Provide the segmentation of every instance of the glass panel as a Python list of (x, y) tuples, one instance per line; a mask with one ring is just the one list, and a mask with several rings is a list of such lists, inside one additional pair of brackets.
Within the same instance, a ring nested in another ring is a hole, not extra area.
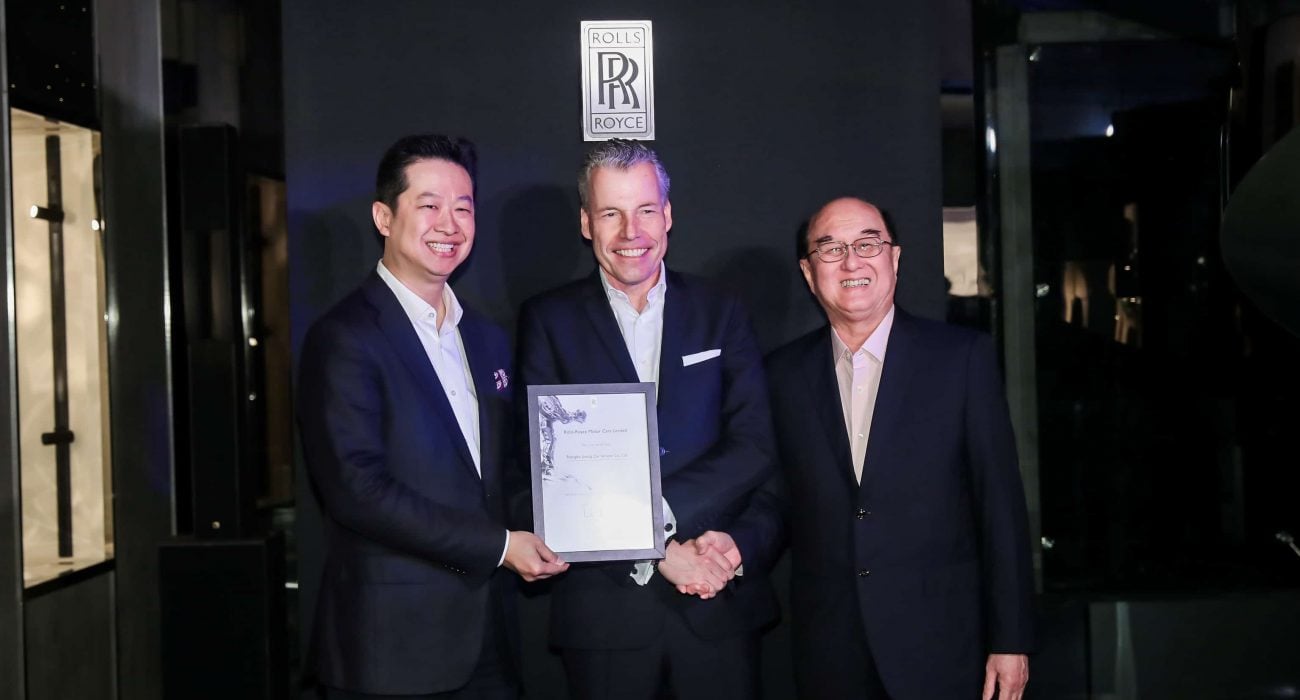
[(1269, 494), (1283, 471), (1276, 456), (1293, 452), (1285, 438), (1296, 426), (1296, 373), (1288, 368), (1300, 345), (1258, 314), (1227, 275), (1218, 246), (1228, 95), (1236, 60), (1229, 46), (1166, 40), (1045, 45), (1028, 50), (1038, 415), (1043, 535), (1056, 545), (1042, 554), (1047, 588), (1128, 589), (1198, 589), (1255, 585), (1294, 578), (1294, 565), (1273, 542), (1274, 530), (1289, 517)]
[(988, 332), (990, 323), (989, 306), (991, 295), (988, 287), (986, 271), (981, 263), (976, 208), (944, 206), (942, 228), (944, 273), (947, 290), (947, 320), (951, 323), (973, 327)]
[(284, 181), (250, 175), (248, 196), (254, 210), (254, 226), (258, 240), (249, 256), (251, 265), (260, 270), (260, 277), (250, 291), (247, 334), (257, 342), (250, 341), (248, 367), (259, 376), (249, 377), (250, 386), (263, 386), (266, 446), (266, 475), (263, 489), (258, 498), (259, 505), (278, 505), (293, 501), (293, 422), (292, 409), (290, 332), (288, 294), (288, 242), (286, 189)]
[(13, 167), (14, 260), (23, 531), (24, 581), (28, 587), (112, 557), (111, 461), (109, 419), (104, 248), (98, 171), (100, 148), (100, 133), (19, 110), (11, 110)]

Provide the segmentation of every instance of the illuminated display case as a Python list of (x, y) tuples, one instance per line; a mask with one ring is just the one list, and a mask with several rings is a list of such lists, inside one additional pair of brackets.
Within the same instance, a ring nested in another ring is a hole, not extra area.
[(12, 108), (11, 120), (14, 289), (24, 585), (30, 587), (113, 558), (112, 488), (110, 440), (104, 236), (99, 172), (100, 134), (95, 131)]

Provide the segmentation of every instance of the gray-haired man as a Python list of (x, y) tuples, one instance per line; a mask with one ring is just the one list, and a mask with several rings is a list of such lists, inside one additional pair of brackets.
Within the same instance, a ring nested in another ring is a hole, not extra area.
[(659, 435), (666, 521), (675, 522), (664, 560), (655, 567), (648, 562), (578, 565), (554, 582), (551, 610), (551, 641), (561, 650), (574, 698), (656, 698), (669, 689), (676, 698), (749, 698), (757, 695), (757, 632), (777, 615), (776, 601), (756, 553), (773, 550), (762, 533), (739, 528), (736, 517), (775, 471), (766, 388), (759, 353), (746, 312), (738, 302), (699, 279), (671, 272), (663, 263), (673, 222), (668, 175), (654, 152), (639, 142), (615, 140), (598, 145), (588, 154), (579, 174), (581, 234), (591, 242), (598, 267), (591, 275), (534, 298), (524, 305), (520, 317), (518, 369), (523, 384), (651, 382), (657, 385)]

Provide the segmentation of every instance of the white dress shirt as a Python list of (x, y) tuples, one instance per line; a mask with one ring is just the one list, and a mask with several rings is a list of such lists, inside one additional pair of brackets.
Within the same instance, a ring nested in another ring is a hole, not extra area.
[[(598, 268), (599, 276), (629, 354), (635, 367), (639, 381), (654, 383), (658, 387), (666, 290), (666, 266), (661, 262), (658, 281), (648, 293), (645, 307), (638, 312), (627, 295), (611, 285), (604, 270)], [(631, 576), (640, 585), (645, 585), (653, 575), (654, 569), (650, 562), (636, 562)], [(666, 532), (665, 539), (676, 533), (675, 518), (667, 501), (663, 499), (663, 509)]]
[(860, 348), (852, 351), (832, 328), (833, 357), (845, 425), (850, 444), (855, 478), (860, 484), (865, 455), (889, 337), (894, 317), (894, 307), (891, 306), (885, 317)]
[(645, 308), (638, 312), (627, 295), (611, 285), (603, 268), (599, 272), (601, 282), (640, 381), (658, 384), (666, 291), (665, 266), (661, 261), (658, 283), (648, 292)]
[[(449, 284), (444, 284), (443, 291), (444, 321), (439, 328), (437, 310), (406, 286), (389, 271), (381, 260), (376, 269), (378, 275), (392, 291), (410, 321), (437, 376), (470, 452), (476, 470), (481, 476), (480, 431), (478, 401), (461, 335), (458, 326), (463, 314), (463, 309)], [(508, 531), (498, 567), (502, 563), (509, 543)]]
[(393, 292), (411, 322), (443, 388), (468, 447), (476, 469), (481, 475), (480, 454), (480, 432), (477, 396), (473, 383), (469, 380), (470, 372), (458, 325), (463, 315), (463, 310), (449, 284), (443, 286), (443, 303), (446, 317), (439, 328), (437, 310), (395, 277), (380, 260), (376, 271)]

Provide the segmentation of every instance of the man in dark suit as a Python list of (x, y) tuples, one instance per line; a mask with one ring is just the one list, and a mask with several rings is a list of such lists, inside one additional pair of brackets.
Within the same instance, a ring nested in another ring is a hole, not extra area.
[(581, 232), (592, 246), (598, 269), (590, 276), (534, 298), (520, 312), (519, 388), (532, 384), (654, 382), (657, 387), (657, 413), (666, 522), (675, 523), (663, 562), (579, 565), (554, 582), (551, 604), (551, 642), (561, 649), (571, 692), (577, 698), (658, 698), (668, 691), (676, 698), (751, 698), (757, 695), (757, 631), (776, 617), (777, 608), (760, 553), (771, 545), (724, 534), (761, 484), (775, 473), (767, 393), (758, 349), (746, 313), (737, 301), (695, 278), (671, 272), (662, 264), (672, 223), (668, 176), (654, 152), (639, 142), (612, 140), (591, 150), (579, 174)]
[(801, 271), (830, 323), (774, 352), (767, 363), (779, 453), (790, 494), (792, 566), (792, 617), (796, 680), (802, 698), (966, 698), (998, 696), (1004, 700), (1019, 699), (1028, 677), (1027, 653), (1033, 644), (1031, 597), (1033, 589), (1026, 510), (1012, 431), (992, 341), (983, 334), (914, 317), (894, 305), (894, 290), (901, 250), (877, 208), (858, 199), (837, 199), (811, 218), (799, 249)]
[(385, 245), (376, 271), (311, 327), (301, 350), (298, 414), (307, 467), (323, 513), (327, 553), (310, 650), (324, 697), (515, 698), (518, 690), (512, 583), (502, 565), (531, 580), (558, 574), (568, 566), (529, 532), (507, 532), (502, 480), (509, 449), (512, 405), (509, 348), (503, 331), (459, 302), (446, 280), (467, 257), (474, 242), (474, 149), (467, 140), (430, 135), (402, 138), (389, 149), (379, 165), (373, 219)]

